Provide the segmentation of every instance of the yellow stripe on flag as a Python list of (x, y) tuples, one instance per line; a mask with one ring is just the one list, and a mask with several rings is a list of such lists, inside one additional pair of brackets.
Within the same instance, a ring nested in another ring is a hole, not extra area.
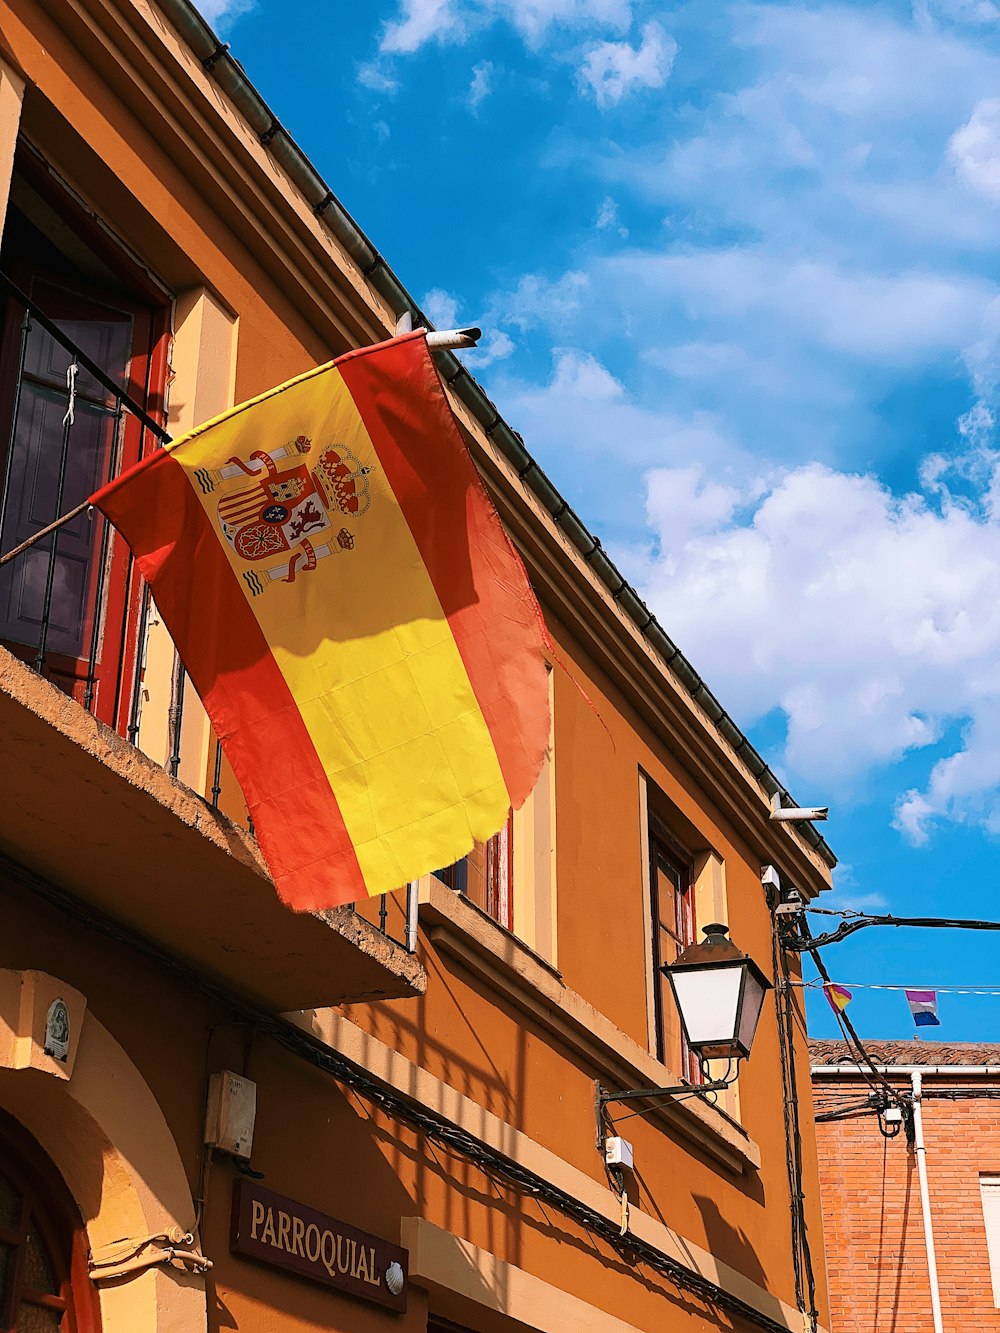
[[(281, 570), (283, 553), (248, 563), (223, 536), (218, 505), (238, 484), (226, 478), (209, 492), (196, 473), (218, 474), (247, 453), (246, 420), (241, 412), (211, 422), (172, 456), (185, 472), (226, 554), (322, 761), (370, 894), (406, 880), (402, 866), (421, 862), (430, 870), (464, 855), (472, 839), (484, 840), (502, 825), (510, 800), (493, 742), (444, 611), (402, 511), (378, 461), (371, 438), (338, 369), (327, 366), (255, 402), (252, 421), (258, 450), (271, 454), (306, 434), (312, 443), (300, 459), (314, 473), (324, 449), (344, 449), (371, 471), (362, 479), (370, 498), (364, 512), (302, 534), (324, 551), (312, 569), (269, 588), (270, 570)], [(430, 814), (420, 796), (429, 784), (444, 787), (439, 808)], [(256, 595), (243, 576), (251, 569), (265, 584)], [(299, 836), (322, 843), (322, 831), (302, 828)], [(338, 531), (347, 532), (354, 545), (348, 550), (338, 543)], [(283, 472), (297, 460), (291, 452), (277, 464)]]

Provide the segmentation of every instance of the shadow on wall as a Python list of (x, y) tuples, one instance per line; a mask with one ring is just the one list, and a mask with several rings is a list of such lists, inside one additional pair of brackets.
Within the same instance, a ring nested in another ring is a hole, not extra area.
[[(673, 1287), (667, 1279), (637, 1261), (626, 1238), (616, 1246), (599, 1239), (543, 1200), (533, 1198), (494, 1179), (466, 1157), (449, 1152), (443, 1145), (395, 1126), (392, 1121), (370, 1111), (365, 1102), (344, 1091), (344, 1105), (357, 1115), (355, 1130), (348, 1138), (346, 1123), (341, 1122), (332, 1134), (341, 1147), (339, 1160), (351, 1163), (354, 1148), (367, 1137), (366, 1162), (372, 1153), (391, 1169), (389, 1177), (369, 1173), (367, 1181), (347, 1180), (348, 1194), (365, 1188), (365, 1197), (393, 1201), (393, 1207), (411, 1197), (412, 1211), (516, 1267), (525, 1267), (525, 1254), (528, 1231), (543, 1237), (553, 1246), (550, 1273), (558, 1275), (571, 1253), (588, 1255), (610, 1273), (626, 1276), (663, 1299), (666, 1327), (674, 1314), (694, 1316), (722, 1329), (733, 1329), (731, 1318), (690, 1293)], [(483, 1050), (481, 1067), (475, 1070), (427, 1032), (422, 1021), (422, 1001), (406, 1017), (394, 1006), (379, 1007), (379, 1037), (371, 1039), (371, 1050), (352, 1053), (377, 1074), (381, 1058), (380, 1041), (409, 1032), (417, 1043), (408, 1056), (432, 1067), (449, 1085), (473, 1097), (484, 1088), (494, 1114), (517, 1121), (523, 1114), (525, 1050), (523, 1029), (513, 1054), (516, 1093), (500, 1074)], [(444, 1291), (434, 1293), (432, 1311), (467, 1324), (472, 1313), (479, 1328), (487, 1310), (502, 1310), (508, 1302), (504, 1268), (479, 1269), (469, 1260), (464, 1271), (466, 1301), (463, 1308)], [(323, 1011), (315, 1011), (311, 1018), (314, 1033), (324, 1040)], [(441, 1105), (431, 1107), (446, 1117), (455, 1110), (446, 1093)], [(400, 1181), (412, 1172), (413, 1188), (406, 1190)], [(299, 1141), (308, 1141), (308, 1131), (298, 1124)], [(416, 1084), (408, 1090), (420, 1099)], [(266, 1166), (255, 1157), (255, 1166)]]
[(765, 1272), (761, 1265), (754, 1249), (743, 1230), (732, 1225), (721, 1213), (715, 1200), (707, 1196), (694, 1194), (693, 1199), (701, 1214), (707, 1239), (707, 1247), (710, 1252), (765, 1290), (769, 1290)]
[[(907, 1154), (906, 1175), (898, 1235), (894, 1243), (886, 1237), (887, 1215), (887, 1180), (889, 1147), (891, 1140), (883, 1139), (883, 1165), (880, 1204), (880, 1221), (877, 1260), (877, 1276), (874, 1321), (873, 1327), (881, 1329), (886, 1315), (885, 1328), (891, 1333), (897, 1330), (906, 1260), (906, 1246), (913, 1189), (914, 1161), (911, 1154)], [(891, 1294), (883, 1302), (882, 1273), (894, 1273)], [(887, 1262), (886, 1250), (887, 1242), (891, 1251)]]

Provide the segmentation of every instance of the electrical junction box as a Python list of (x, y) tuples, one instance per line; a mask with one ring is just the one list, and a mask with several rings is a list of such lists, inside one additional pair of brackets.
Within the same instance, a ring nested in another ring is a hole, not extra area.
[(207, 1145), (245, 1161), (249, 1161), (252, 1149), (256, 1107), (256, 1086), (253, 1081), (229, 1071), (220, 1071), (211, 1075), (209, 1082), (204, 1141)]
[(605, 1139), (605, 1163), (610, 1167), (618, 1167), (630, 1171), (634, 1170), (634, 1160), (632, 1144), (621, 1137), (610, 1136)]
[(884, 1113), (884, 1119), (887, 1124), (894, 1124), (901, 1123), (903, 1119), (902, 1109), (897, 1106), (887, 1108)]
[(761, 882), (764, 887), (772, 889), (776, 892), (780, 892), (781, 886), (779, 873), (773, 865), (766, 865), (761, 867)]

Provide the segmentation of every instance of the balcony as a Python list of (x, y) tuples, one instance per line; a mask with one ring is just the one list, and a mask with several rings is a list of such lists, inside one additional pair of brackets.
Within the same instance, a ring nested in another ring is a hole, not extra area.
[[(36, 542), (0, 569), (0, 770), (6, 777), (0, 829), (0, 882), (49, 897), (63, 895), (152, 942), (228, 989), (277, 1011), (420, 994), (425, 986), (424, 970), (403, 944), (406, 890), (357, 912), (349, 908), (314, 914), (296, 914), (281, 906), (248, 826), (242, 798), (128, 552), (100, 515), (82, 511), (74, 522)], [(149, 370), (137, 381), (133, 316), (57, 293), (47, 310), (5, 280), (0, 425), (6, 456), (0, 505), (0, 550), (9, 551), (81, 501), (108, 476), (166, 438), (141, 383), (150, 384)], [(115, 382), (107, 368), (126, 317), (132, 342), (127, 382)]]

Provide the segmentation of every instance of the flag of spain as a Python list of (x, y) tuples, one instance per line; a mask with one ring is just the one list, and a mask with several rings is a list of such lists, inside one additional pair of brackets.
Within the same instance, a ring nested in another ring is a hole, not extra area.
[(246, 797), (261, 849), (282, 899), (298, 911), (327, 908), (381, 893), (455, 860), (498, 831), (535, 784), (548, 738), (548, 698), (542, 617), (524, 572), (463, 443), (421, 331), (342, 357), (227, 412), (140, 463), (91, 498), (128, 541)]

